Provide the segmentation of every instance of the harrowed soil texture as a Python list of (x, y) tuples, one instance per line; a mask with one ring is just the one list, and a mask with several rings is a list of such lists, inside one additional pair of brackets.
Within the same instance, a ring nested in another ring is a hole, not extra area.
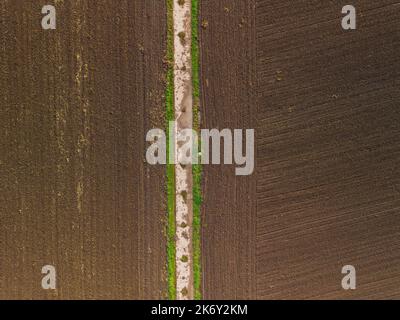
[[(206, 299), (319, 299), (400, 298), (400, 89), (400, 3), (394, 0), (352, 1), (357, 10), (357, 31), (344, 31), (341, 27), (341, 8), (348, 3), (344, 1), (288, 0), (201, 0), (199, 18), (201, 89), (200, 120), (202, 128), (256, 129), (256, 161), (253, 176), (235, 176), (234, 165), (202, 166), (203, 201), (201, 221), (202, 297)], [(145, 135), (150, 128), (165, 128), (166, 13), (165, 0), (136, 1), (92, 0), (56, 1), (57, 30), (41, 29), (41, 9), (47, 1), (3, 0), (0, 4), (1, 25), (0, 44), (0, 299), (159, 299), (167, 296), (166, 251), (166, 166), (148, 166), (145, 160)], [(341, 287), (342, 266), (354, 265), (357, 271), (357, 290), (344, 291)], [(43, 265), (55, 265), (57, 273), (57, 290), (42, 290)]]
[[(234, 166), (203, 166), (202, 248), (203, 294), (204, 299), (256, 298), (261, 299), (345, 299), (400, 298), (400, 108), (400, 37), (400, 2), (387, 0), (376, 2), (354, 1), (358, 18), (356, 31), (344, 31), (341, 26), (341, 10), (346, 1), (227, 0), (221, 1), (203, 0), (201, 4), (201, 88), (202, 128), (256, 128), (256, 170), (251, 177), (235, 177)], [(346, 291), (341, 288), (342, 267), (349, 264), (355, 266), (357, 273), (357, 289)]]
[[(0, 64), (0, 94), (1, 98), (0, 123), (0, 299), (152, 299), (165, 298), (167, 293), (165, 224), (166, 212), (165, 167), (147, 165), (145, 159), (145, 137), (148, 129), (165, 127), (165, 86), (166, 12), (165, 1), (154, 0), (142, 1), (113, 1), (109, 0), (55, 1), (57, 20), (57, 30), (41, 30), (41, 9), (48, 1), (11, 1), (1, 1)], [(45, 290), (41, 289), (42, 267), (49, 264), (55, 266), (57, 273), (57, 290)]]

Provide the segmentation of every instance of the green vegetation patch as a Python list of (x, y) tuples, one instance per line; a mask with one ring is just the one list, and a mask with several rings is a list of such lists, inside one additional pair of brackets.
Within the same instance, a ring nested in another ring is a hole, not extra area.
[[(168, 161), (167, 168), (167, 208), (168, 212), (167, 235), (167, 262), (168, 284), (168, 297), (171, 301), (176, 299), (176, 285), (175, 244), (175, 235), (176, 231), (175, 222), (175, 169), (174, 164), (169, 163), (170, 139), (169, 135), (167, 135), (167, 157)], [(169, 121), (174, 121), (174, 81), (173, 62), (174, 58), (173, 27), (173, 0), (167, 0), (167, 67), (166, 100), (166, 127), (168, 131)]]
[[(202, 297), (201, 290), (201, 205), (202, 201), (201, 188), (201, 164), (192, 165), (193, 183), (193, 261), (194, 283), (194, 298), (199, 301)], [(200, 92), (199, 69), (199, 38), (198, 34), (199, 22), (199, 0), (191, 0), (192, 22), (192, 47), (191, 51), (192, 57), (192, 68), (193, 90), (193, 127), (198, 133), (200, 129)]]

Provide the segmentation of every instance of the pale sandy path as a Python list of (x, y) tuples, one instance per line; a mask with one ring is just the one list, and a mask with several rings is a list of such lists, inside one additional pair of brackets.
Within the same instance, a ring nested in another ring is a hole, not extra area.
[[(178, 1), (174, 1), (173, 13), (174, 23), (174, 82), (175, 104), (175, 119), (177, 123), (175, 130), (175, 160), (179, 159), (181, 150), (177, 140), (183, 129), (192, 128), (192, 74), (191, 51), (191, 1), (185, 1), (184, 5), (180, 5)], [(193, 218), (192, 201), (192, 169), (190, 165), (184, 166), (176, 164), (175, 172), (176, 178), (176, 278), (177, 300), (193, 299), (194, 295), (193, 284), (192, 234), (192, 222)]]

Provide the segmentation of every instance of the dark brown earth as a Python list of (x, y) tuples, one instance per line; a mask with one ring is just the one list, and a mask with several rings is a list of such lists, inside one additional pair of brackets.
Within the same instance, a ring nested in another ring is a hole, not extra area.
[[(253, 1), (221, 0), (222, 1), (202, 0), (200, 11), (200, 22), (204, 27), (208, 23), (207, 28), (201, 28), (200, 38), (201, 42), (201, 127), (210, 129), (216, 128), (221, 130), (225, 128), (254, 128), (257, 116), (255, 83), (254, 10)], [(256, 207), (256, 175), (241, 177), (235, 177), (235, 167), (230, 165), (206, 165), (203, 169), (203, 195), (202, 222), (203, 226), (202, 241), (203, 299), (244, 299), (256, 297), (255, 256), (256, 231), (255, 227)]]
[[(40, 22), (42, 18), (41, 9), (49, 1), (3, 0), (1, 4), (0, 94), (1, 98), (0, 123), (0, 299), (55, 299), (104, 298), (117, 299), (164, 298), (166, 289), (165, 272), (165, 212), (164, 167), (148, 167), (145, 163), (145, 134), (149, 128), (164, 126), (164, 60), (166, 41), (166, 10), (164, 0), (137, 1), (89, 0), (55, 1), (57, 12), (57, 30), (42, 30)], [(57, 291), (46, 291), (41, 288), (41, 267), (47, 264), (55, 265), (57, 272)]]
[[(233, 167), (204, 167), (203, 250), (203, 297), (212, 299), (243, 298), (273, 299), (382, 298), (400, 298), (400, 110), (400, 37), (400, 3), (396, 1), (352, 1), (358, 11), (358, 27), (356, 31), (344, 31), (341, 27), (341, 11), (344, 1), (307, 1), (257, 0), (255, 10), (251, 9), (252, 1), (210, 1), (203, 0), (201, 18), (208, 21), (208, 27), (201, 30), (203, 128), (256, 128), (257, 142), (256, 172), (250, 178), (234, 177)], [(347, 264), (355, 265), (357, 272), (357, 290), (345, 292), (341, 287), (341, 267)], [(251, 61), (256, 53), (256, 67)]]

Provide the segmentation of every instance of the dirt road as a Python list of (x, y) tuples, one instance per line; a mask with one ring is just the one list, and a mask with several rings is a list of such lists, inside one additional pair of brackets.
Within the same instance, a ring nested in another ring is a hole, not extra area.
[[(0, 297), (7, 299), (24, 298), (28, 299), (127, 298), (164, 298), (166, 293), (165, 204), (164, 167), (148, 167), (145, 161), (145, 134), (148, 129), (164, 126), (164, 59), (166, 48), (166, 9), (163, 1), (119, 1), (117, 7), (112, 0), (56, 1), (57, 30), (41, 30), (41, 8), (47, 1), (1, 0), (1, 85), (0, 198)], [(42, 265), (54, 265), (57, 272), (57, 291), (41, 289)]]

